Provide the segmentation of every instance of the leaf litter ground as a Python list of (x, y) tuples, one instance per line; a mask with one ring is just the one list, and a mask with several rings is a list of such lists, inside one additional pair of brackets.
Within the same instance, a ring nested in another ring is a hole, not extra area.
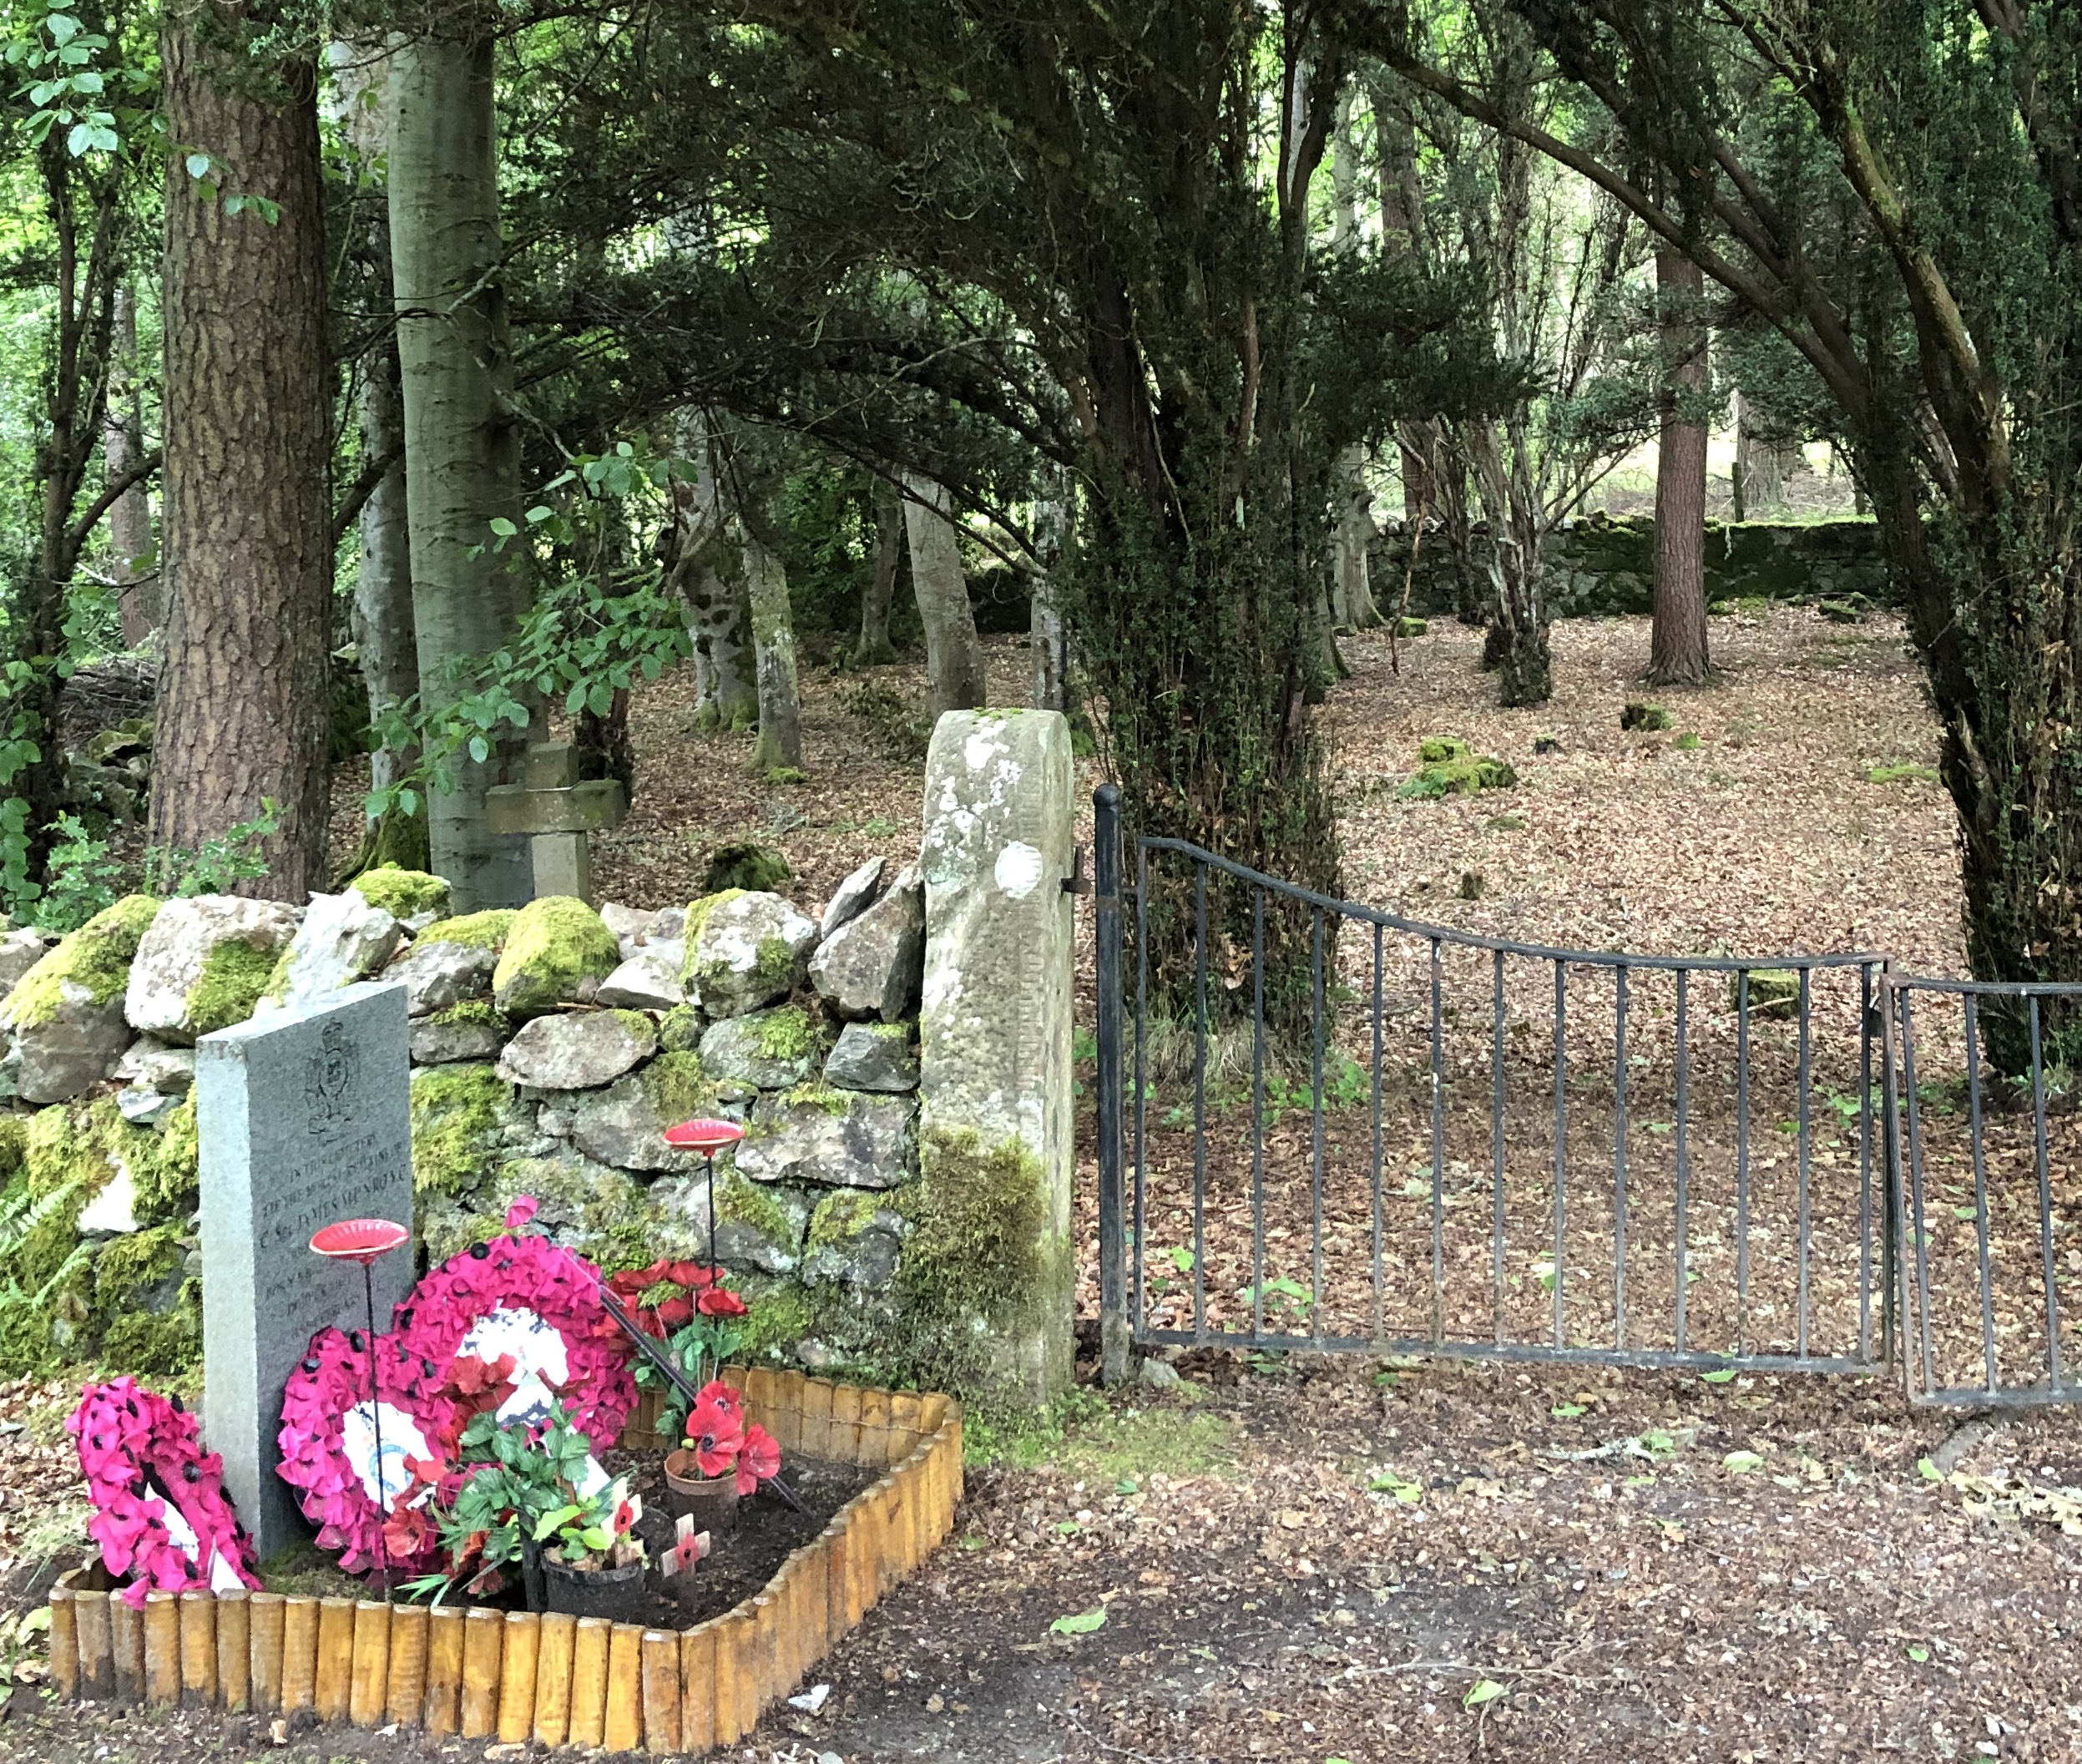
[[(1210, 1348), (1174, 1356), (1180, 1386), (1099, 1395), (1087, 1360), (1066, 1418), (1015, 1435), (977, 1428), (996, 1461), (974, 1468), (954, 1538), (820, 1668), (821, 1709), (777, 1711), (735, 1754), (766, 1764), (951, 1761), (1531, 1759), (2069, 1758), (2082, 1756), (2082, 1539), (2070, 1534), (2082, 1433), (2061, 1413), (1991, 1422), (1911, 1408), (1885, 1377), (1631, 1372), (1262, 1355)], [(1355, 675), (1333, 695), (1348, 892), (1415, 917), (1567, 946), (1680, 953), (1877, 948), (1925, 973), (1958, 970), (1958, 885), (1948, 804), (1927, 781), (1868, 782), (1872, 766), (1933, 762), (1936, 738), (1895, 624), (1841, 627), (1784, 609), (1712, 626), (1720, 677), (1701, 693), (1669, 695), (1670, 731), (1622, 735), (1617, 717), (1646, 660), (1645, 620), (1571, 623), (1556, 631), (1558, 699), (1536, 712), (1493, 710), (1473, 635), (1442, 621), (1390, 670), (1385, 639), (1347, 639)], [(653, 905), (690, 891), (707, 846), (762, 832), (790, 853), (808, 903), (872, 849), (902, 862), (915, 849), (918, 767), (882, 760), (826, 680), (806, 689), (809, 785), (771, 789), (749, 777), (747, 738), (690, 734), (684, 680), (637, 700), (639, 749), (671, 776), (602, 862), (617, 896)], [(0, 1725), (0, 1757), (90, 1761), (519, 1756), (504, 1748), (366, 1735), (288, 1735), (205, 1716), (52, 1711), (24, 1685)], [(1513, 791), (1422, 803), (1394, 797), (1422, 735), (1446, 732), (1512, 761), (1524, 780)], [(0, 1448), (11, 1549), (68, 1494), (38, 1454)], [(1207, 1238), (1201, 1290), (1232, 1308), (1251, 1232)], [(1450, 1298), (1478, 1322), (1493, 1301), (1484, 1235)], [(1391, 1258), (1384, 1304), (1428, 1301), (1429, 1241), (1410, 1266)], [(1330, 1116), (1351, 1170), (1372, 1165), (1364, 1104)], [(1427, 1120), (1404, 1111), (1391, 1189), (1429, 1156)], [(1544, 1321), (1551, 1292), (1513, 1261), (1507, 1313)], [(1371, 1196), (1341, 1219), (1342, 1260), (1369, 1260)], [(1842, 997), (1817, 1001), (1817, 1044), (1855, 1018)], [(993, 686), (1015, 696), (1020, 652), (993, 644)], [(1856, 1327), (1819, 1275), (1817, 1326)], [(1810, 1154), (1842, 1153), (1842, 1117), (1824, 1115)], [(1654, 1039), (1638, 1084), (1652, 1103), (1666, 1064)], [(2071, 1195), (2074, 1143), (2063, 1131), (2054, 1156), (2061, 1195)], [(1343, 948), (1347, 983), (1364, 988), (1371, 950)], [(43, 1412), (20, 1390), (0, 1398), (0, 1419)], [(1569, 1313), (1571, 1331), (1610, 1327), (1610, 1307)], [(1089, 1243), (1092, 1170), (1080, 1169), (1081, 1241)], [(1842, 1080), (1842, 1045), (1823, 1049), (1817, 1083)], [(1485, 1211), (1487, 1165), (1455, 1178)], [(1216, 1170), (1222, 1216), (1236, 1200), (1235, 1170)], [(1538, 1195), (1508, 1239), (1534, 1242)], [(1422, 989), (1422, 957), (1387, 983)], [(1371, 1279), (1335, 1297), (1363, 1312)], [(1097, 1297), (1089, 1261), (1079, 1281), (1087, 1318)], [(1468, 870), (1483, 872), (1479, 899), (1458, 897)], [(1534, 1074), (1551, 1047), (1513, 1054)], [(1644, 1226), (1660, 1263), (1673, 1242)]]

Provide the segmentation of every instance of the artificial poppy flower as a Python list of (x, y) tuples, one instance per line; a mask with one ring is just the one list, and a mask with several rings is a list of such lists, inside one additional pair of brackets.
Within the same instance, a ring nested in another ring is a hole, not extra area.
[(736, 1488), (740, 1497), (753, 1494), (760, 1483), (778, 1475), (781, 1455), (776, 1441), (755, 1422), (746, 1427), (736, 1466)]
[(532, 1196), (523, 1195), (517, 1198), (506, 1211), (503, 1222), (508, 1231), (519, 1230), (530, 1222), (538, 1211), (538, 1204)]
[(705, 1478), (719, 1477), (732, 1470), (744, 1442), (741, 1412), (735, 1403), (712, 1398), (707, 1393), (716, 1387), (710, 1386), (691, 1408), (685, 1423), (685, 1444), (695, 1453), (698, 1467)]
[(684, 1261), (670, 1264), (665, 1277), (690, 1291), (700, 1291), (710, 1286), (717, 1278), (716, 1270), (708, 1265), (695, 1261)]
[(731, 1318), (746, 1316), (748, 1308), (741, 1296), (731, 1290), (719, 1286), (709, 1288), (700, 1294), (696, 1304), (700, 1313), (707, 1317)]

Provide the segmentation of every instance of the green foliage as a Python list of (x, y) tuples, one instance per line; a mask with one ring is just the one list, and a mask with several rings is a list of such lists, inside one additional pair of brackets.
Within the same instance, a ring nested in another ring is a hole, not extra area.
[(264, 801), (262, 813), (209, 839), (195, 852), (149, 847), (133, 860), (116, 857), (107, 840), (89, 832), (74, 816), (61, 812), (55, 823), (58, 836), (50, 850), (46, 884), (40, 893), (19, 904), (42, 929), (69, 932), (109, 907), (121, 895), (144, 892), (180, 898), (225, 892), (235, 882), (266, 875), (268, 867), (257, 847), (280, 830), (279, 811), (272, 801)]
[(427, 691), (389, 705), (374, 724), (380, 744), (397, 755), (417, 755), (412, 769), (364, 796), (365, 812), (374, 818), (392, 810), (417, 814), (427, 792), (453, 790), (463, 759), (483, 764), (512, 731), (528, 729), (537, 700), (556, 702), (569, 714), (609, 715), (616, 695), (639, 678), (649, 681), (691, 652), (684, 617), (651, 559), (632, 564), (624, 558), (624, 532), (640, 504), (665, 508), (675, 486), (692, 478), (685, 462), (654, 455), (641, 438), (619, 442), (601, 454), (573, 454), (565, 468), (544, 484), (519, 524), (503, 516), (493, 518), (487, 547), (534, 580), (533, 598), (511, 646), (493, 655), (450, 657)]

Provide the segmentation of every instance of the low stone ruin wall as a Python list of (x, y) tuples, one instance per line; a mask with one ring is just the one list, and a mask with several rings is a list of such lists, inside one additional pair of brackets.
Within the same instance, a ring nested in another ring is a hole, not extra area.
[[(1854, 594), (1882, 605), (1893, 601), (1875, 525), (1868, 521), (1847, 520), (1802, 524), (1709, 523), (1706, 528), (1705, 574), (1710, 601), (1843, 599)], [(1617, 518), (1593, 514), (1569, 523), (1550, 535), (1544, 548), (1550, 603), (1557, 617), (1645, 615), (1651, 611), (1655, 524), (1651, 518)], [(1460, 604), (1457, 574), (1443, 534), (1434, 525), (1423, 533), (1407, 609), (1416, 617), (1451, 616)], [(1395, 522), (1377, 538), (1368, 559), (1377, 599), (1391, 614), (1400, 603), (1410, 559), (1407, 528)], [(1487, 528), (1478, 524), (1472, 548), (1473, 567), (1486, 571), (1491, 550)]]
[[(1054, 714), (973, 712), (944, 718), (929, 766), (925, 851), (944, 923), (930, 959), (942, 1022), (942, 1116), (921, 1162), (919, 1017), (927, 968), (927, 872), (873, 859), (813, 906), (772, 892), (731, 890), (653, 911), (552, 897), (518, 910), (450, 915), (447, 883), (422, 873), (380, 868), (303, 907), (226, 897), (124, 899), (60, 942), (24, 930), (0, 938), (0, 1372), (29, 1373), (85, 1362), (148, 1376), (187, 1371), (200, 1352), (199, 1154), (192, 1084), (198, 1037), (368, 978), (405, 986), (411, 1020), (411, 1105), (419, 1256), (435, 1263), (493, 1234), (514, 1198), (533, 1195), (538, 1226), (609, 1269), (710, 1253), (710, 1180), (698, 1155), (666, 1145), (663, 1129), (699, 1115), (740, 1120), (746, 1137), (713, 1173), (714, 1248), (750, 1303), (745, 1357), (897, 1382), (920, 1377), (973, 1388), (1014, 1382), (1041, 1397), (1068, 1374), (1068, 1297), (1069, 775), (1068, 729)], [(1059, 1104), (1003, 1122), (962, 1104), (964, 1094), (1019, 1098), (1018, 1068), (1060, 1040)], [(1046, 1026), (993, 942), (1010, 937), (1018, 964), (1062, 968)], [(1044, 849), (1012, 839), (1007, 816), (1029, 816), (1044, 752), (1054, 811)], [(1028, 1311), (1044, 1290), (1060, 1299), (1040, 1347)], [(1014, 1050), (999, 1068), (981, 1055), (1002, 1035)]]

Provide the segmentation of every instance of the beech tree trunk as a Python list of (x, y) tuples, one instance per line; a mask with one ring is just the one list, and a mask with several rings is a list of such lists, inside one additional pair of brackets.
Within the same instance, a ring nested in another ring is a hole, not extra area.
[[(113, 574), (119, 585), (119, 614), (125, 648), (136, 649), (164, 625), (162, 577), (154, 558), (149, 495), (141, 481), (124, 492), (109, 508), (108, 518)], [(134, 291), (127, 279), (114, 287), (108, 395), (104, 420), (104, 471), (109, 480), (122, 478), (143, 457), (142, 413), (138, 388)]]
[[(475, 682), (452, 678), (456, 665), (498, 652), (515, 634), (526, 591), (518, 548), (493, 549), (493, 518), (519, 519), (518, 442), (508, 410), (513, 377), (503, 286), (491, 33), (457, 18), (450, 34), (402, 41), (393, 52), (389, 113), (389, 212), (405, 437), (416, 648), (422, 704), (436, 711)], [(525, 903), (533, 889), (526, 840), (493, 835), (486, 820), (484, 791), (493, 784), (518, 780), (529, 730), (513, 730), (482, 764), (460, 755), (454, 789), (432, 795), (427, 806), (433, 867), (452, 883), (458, 911)]]
[(755, 657), (759, 722), (753, 764), (757, 770), (799, 767), (801, 761), (801, 715), (795, 640), (786, 569), (779, 556), (748, 532), (743, 547)]
[[(1383, 622), (1370, 585), (1368, 547), (1373, 535), (1370, 492), (1365, 478), (1366, 449), (1354, 444), (1340, 452), (1337, 467), (1339, 500), (1332, 561), (1334, 584), (1333, 617), (1337, 629), (1368, 629)], [(1349, 88), (1338, 101), (1332, 142), (1333, 196), (1332, 250), (1353, 250), (1357, 245), (1357, 197), (1360, 160), (1352, 129), (1352, 93)]]
[[(1494, 666), (1499, 676), (1498, 703), (1506, 708), (1544, 704), (1552, 695), (1550, 615), (1545, 597), (1537, 499), (1528, 476), (1529, 447), (1522, 432), (1514, 432), (1502, 442), (1491, 423), (1469, 424), (1465, 433), (1474, 480), (1487, 516), (1492, 546), (1489, 574), (1493, 596), (1483, 665)], [(1522, 426), (1525, 417), (1520, 411), (1508, 421)]]
[[(159, 680), (149, 839), (155, 847), (191, 851), (275, 803), (281, 826), (261, 848), (269, 874), (244, 886), (259, 896), (298, 901), (325, 884), (331, 569), (326, 377), (328, 366), (316, 67), (302, 59), (259, 68), (245, 52), (243, 8), (169, 11), (161, 38), (163, 96), (169, 139), (181, 149), (169, 158), (163, 284), (166, 654)], [(188, 173), (185, 154), (210, 154), (215, 191)], [(250, 200), (275, 204), (271, 221)], [(234, 194), (250, 199), (228, 214)]]
[(904, 536), (902, 498), (893, 485), (877, 478), (873, 497), (877, 521), (877, 541), (872, 577), (862, 594), (860, 639), (851, 660), (857, 667), (892, 663), (896, 658), (889, 637), (889, 621), (897, 579), (903, 559)]
[(926, 637), (929, 715), (934, 719), (951, 710), (976, 708), (987, 702), (985, 669), (951, 514), (952, 499), (944, 487), (914, 474), (906, 474), (907, 496), (904, 508), (915, 591)]
[(705, 413), (690, 408), (680, 415), (680, 452), (695, 470), (692, 481), (675, 484), (675, 558), (670, 580), (683, 603), (693, 643), (697, 686), (695, 728), (748, 730), (756, 724), (758, 711), (749, 599), (742, 552), (728, 527), (711, 452)]
[(1706, 334), (1696, 315), (1704, 286), (1700, 269), (1680, 254), (1666, 249), (1656, 254), (1660, 332), (1665, 366), (1656, 494), (1655, 545), (1650, 680), (1658, 685), (1693, 686), (1703, 684), (1709, 672), (1708, 626), (1703, 572), (1705, 507), (1708, 429), (1692, 408), (1709, 384)]

